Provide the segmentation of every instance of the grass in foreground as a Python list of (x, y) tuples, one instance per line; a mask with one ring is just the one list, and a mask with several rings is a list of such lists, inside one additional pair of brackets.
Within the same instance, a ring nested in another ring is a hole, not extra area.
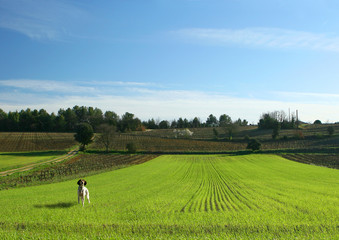
[(183, 238), (225, 239), (229, 238), (248, 239), (278, 238), (283, 239), (299, 238), (334, 239), (339, 237), (339, 194), (338, 187), (339, 171), (320, 167), (306, 165), (286, 160), (280, 157), (271, 155), (249, 155), (239, 156), (217, 155), (200, 156), (196, 155), (162, 156), (143, 164), (98, 175), (86, 177), (91, 199), (91, 204), (86, 203), (84, 208), (76, 203), (76, 180), (54, 184), (4, 191), (0, 191), (0, 205), (5, 207), (0, 208), (0, 237), (5, 238), (53, 238), (68, 239), (84, 237), (91, 238), (119, 238), (123, 239), (140, 238), (170, 238), (174, 239)]

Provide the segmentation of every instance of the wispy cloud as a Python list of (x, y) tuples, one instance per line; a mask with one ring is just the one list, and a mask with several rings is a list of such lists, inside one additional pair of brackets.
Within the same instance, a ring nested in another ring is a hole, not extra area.
[(183, 29), (171, 32), (171, 34), (190, 41), (200, 42), (208, 44), (219, 45), (224, 45), (235, 44), (244, 46), (257, 47), (287, 49), (291, 48), (304, 49), (339, 52), (339, 36), (328, 34), (323, 34), (300, 31), (289, 30), (276, 28), (256, 28), (234, 29), (222, 29), (190, 28), (188, 29)]
[(306, 92), (274, 92), (282, 96), (294, 98), (300, 98), (309, 97), (315, 99), (313, 98), (321, 99), (325, 99), (329, 100), (330, 99), (334, 99), (339, 100), (339, 94), (329, 93), (324, 93)]
[(39, 40), (63, 40), (64, 36), (68, 34), (69, 28), (70, 26), (85, 14), (82, 10), (62, 0), (0, 0), (0, 27), (15, 31), (25, 35), (32, 39)]
[(181, 117), (190, 119), (197, 116), (204, 121), (210, 113), (218, 116), (225, 113), (235, 119), (239, 117), (253, 123), (257, 123), (259, 116), (264, 112), (285, 109), (286, 111), (290, 108), (292, 110), (298, 109), (302, 120), (312, 122), (316, 119), (327, 120), (334, 122), (339, 120), (338, 110), (339, 106), (338, 94), (285, 92), (271, 93), (276, 98), (264, 99), (257, 97), (240, 97), (214, 92), (158, 88), (149, 83), (135, 82), (111, 82), (107, 82), (100, 86), (90, 83), (75, 82), (61, 83), (55, 81), (27, 80), (1, 80), (0, 85), (0, 107), (7, 112), (29, 108), (36, 109), (44, 108), (50, 112), (56, 112), (61, 108), (73, 107), (74, 105), (98, 107), (104, 111), (111, 110), (121, 115), (127, 112), (133, 113), (138, 117), (144, 120), (151, 118), (158, 118), (169, 120)]
[(16, 89), (20, 89), (27, 90), (31, 92), (49, 92), (66, 94), (71, 93), (86, 93), (94, 91), (95, 87), (84, 86), (80, 84), (72, 82), (62, 82), (47, 80), (43, 80), (21, 79), (14, 79), (12, 80), (0, 80), (0, 86), (8, 87)]

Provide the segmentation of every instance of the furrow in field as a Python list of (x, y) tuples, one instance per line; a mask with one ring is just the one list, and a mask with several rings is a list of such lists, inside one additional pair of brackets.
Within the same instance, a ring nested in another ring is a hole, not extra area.
[(203, 197), (205, 189), (205, 183), (206, 185), (205, 178), (205, 172), (204, 165), (202, 165), (200, 161), (198, 163), (198, 161), (193, 163), (195, 168), (191, 171), (195, 173), (193, 176), (195, 178), (195, 182), (193, 182), (198, 186), (196, 190), (188, 201), (181, 210), (182, 212), (186, 211), (191, 212), (195, 211), (199, 211), (205, 208), (203, 205), (204, 205), (203, 200), (204, 202)]
[[(260, 185), (260, 181), (251, 181), (251, 184), (249, 185), (245, 183), (241, 190), (241, 195), (250, 196), (246, 198), (251, 205), (254, 206), (254, 209), (260, 209), (264, 210), (262, 206), (269, 205), (274, 208), (280, 211), (285, 209), (286, 205), (286, 201), (293, 196), (289, 196), (280, 186), (276, 186), (275, 184), (270, 182), (263, 179), (263, 183)], [(237, 171), (234, 170), (235, 178), (242, 179), (249, 174), (254, 174), (253, 179), (263, 178), (260, 176), (255, 176), (256, 173), (261, 172), (266, 172), (275, 175), (272, 171), (268, 166), (264, 164), (260, 164), (252, 159), (249, 159), (245, 157), (244, 161), (238, 162), (238, 168), (243, 169), (247, 171), (246, 173)], [(262, 176), (266, 177), (267, 174)], [(234, 185), (238, 185), (236, 182)], [(257, 204), (260, 202), (262, 204)]]
[[(242, 206), (244, 202), (246, 202), (247, 201), (242, 199), (245, 198), (242, 196), (240, 192), (235, 189), (234, 183), (231, 182), (230, 179), (226, 179), (223, 174), (223, 173), (219, 171), (215, 165), (217, 163), (213, 162), (209, 162), (211, 163), (211, 169), (210, 167), (211, 172), (210, 175), (213, 176), (216, 180), (218, 185), (220, 185), (220, 189), (222, 194), (227, 197), (228, 201), (234, 209), (235, 210), (242, 210), (243, 208)], [(219, 166), (221, 166), (220, 163)]]
[(200, 166), (201, 177), (201, 181), (199, 186), (189, 201), (185, 205), (181, 210), (182, 211), (235, 211), (242, 210), (243, 206), (239, 202), (239, 197), (235, 195), (235, 192), (230, 185), (222, 176), (216, 169), (210, 159), (204, 159), (199, 162)]
[(238, 169), (227, 168), (227, 160), (213, 159), (207, 157), (194, 159), (188, 157), (190, 164), (184, 164), (186, 169), (181, 168), (180, 172), (184, 173), (181, 179), (178, 180), (177, 184), (182, 184), (189, 180), (191, 185), (186, 185), (187, 188), (196, 188), (192, 195), (181, 209), (182, 212), (223, 211), (244, 211), (248, 209), (253, 210), (262, 209), (261, 205), (257, 202), (264, 202), (269, 204), (274, 208), (283, 210), (287, 196), (280, 190), (269, 185), (257, 186), (247, 184), (242, 180), (244, 176), (240, 173)]
[(215, 191), (214, 194), (220, 194), (220, 196), (224, 196), (223, 202), (228, 208), (233, 210), (237, 210), (237, 207), (234, 201), (230, 192), (226, 189), (224, 184), (221, 184), (220, 179), (216, 176), (211, 164), (212, 164), (210, 161), (209, 168), (209, 177), (211, 182), (212, 180), (217, 187), (213, 190)]

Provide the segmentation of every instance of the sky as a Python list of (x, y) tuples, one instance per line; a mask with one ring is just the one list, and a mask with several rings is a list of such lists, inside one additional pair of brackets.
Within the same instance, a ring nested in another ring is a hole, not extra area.
[(51, 113), (77, 105), (96, 107), (104, 111), (113, 111), (120, 115), (129, 112), (143, 120), (151, 119), (172, 120), (181, 117), (189, 120), (198, 117), (204, 122), (211, 113), (218, 117), (222, 114), (227, 114), (234, 120), (240, 118), (256, 124), (263, 113), (274, 111), (294, 112), (298, 110), (300, 120), (313, 123), (317, 118), (323, 122), (339, 122), (339, 1), (331, 0), (115, 0), (0, 0), (0, 108), (7, 112), (25, 109), (44, 109)]

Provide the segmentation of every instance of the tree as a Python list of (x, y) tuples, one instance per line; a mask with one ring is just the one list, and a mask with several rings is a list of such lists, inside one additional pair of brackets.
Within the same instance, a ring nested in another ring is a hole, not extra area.
[(113, 147), (114, 141), (116, 134), (116, 127), (108, 124), (103, 124), (99, 126), (98, 127), (98, 133), (100, 133), (100, 134), (97, 141), (99, 144), (105, 148), (106, 152), (110, 152), (108, 151)]
[(260, 150), (261, 146), (261, 144), (258, 140), (254, 139), (251, 139), (248, 144), (247, 147), (247, 149), (251, 149), (252, 151), (256, 151)]
[(223, 126), (225, 133), (228, 137), (229, 140), (232, 140), (234, 135), (238, 132), (239, 128), (239, 125), (233, 123), (229, 123), (231, 124), (228, 124), (224, 126)]
[(195, 117), (192, 121), (191, 125), (192, 125), (193, 128), (197, 128), (201, 126), (201, 122), (200, 122), (199, 118)]
[(115, 112), (111, 111), (106, 111), (104, 115), (104, 122), (110, 125), (112, 125), (117, 126), (119, 119), (119, 117)]
[(134, 118), (134, 114), (126, 112), (122, 117), (120, 121), (119, 120), (118, 129), (122, 132), (135, 131), (139, 128), (141, 127), (141, 122), (138, 118)]
[(279, 136), (281, 127), (281, 124), (279, 122), (275, 122), (273, 129), (272, 138), (275, 139)]
[(18, 112), (18, 111), (14, 112), (9, 112), (8, 114), (8, 118), (7, 127), (9, 131), (19, 131), (19, 127), (20, 115)]
[(7, 121), (7, 117), (8, 117), (7, 113), (5, 113), (1, 108), (0, 111), (0, 131), (6, 131), (7, 129), (6, 130)]
[(165, 120), (162, 120), (159, 124), (159, 128), (162, 129), (168, 129), (170, 126), (169, 122)]
[(219, 118), (219, 125), (221, 126), (225, 126), (229, 124), (232, 124), (232, 120), (230, 116), (226, 114), (222, 114)]
[(80, 150), (83, 151), (85, 150), (86, 146), (86, 145), (90, 144), (93, 140), (94, 133), (91, 125), (87, 123), (81, 123), (77, 125), (76, 129), (76, 133), (74, 136), (76, 141), (77, 141), (82, 144), (81, 145)]
[(212, 114), (210, 114), (206, 121), (206, 124), (208, 127), (217, 126), (218, 124), (217, 118)]
[(144, 123), (145, 127), (147, 127), (149, 129), (158, 129), (159, 127), (154, 119), (152, 119), (154, 118), (150, 119), (146, 122)]
[(227, 138), (231, 141), (234, 135), (238, 130), (239, 125), (234, 123), (232, 123), (232, 121), (231, 117), (225, 114), (224, 114), (219, 117), (219, 125), (224, 129), (226, 137), (227, 136), (229, 137)]
[(261, 129), (273, 129), (275, 124), (278, 121), (269, 114), (271, 113), (266, 113), (262, 115), (260, 121), (259, 119), (258, 128)]
[(294, 115), (290, 116), (290, 113), (288, 117), (287, 118), (287, 114), (283, 111), (273, 111), (275, 112), (270, 112), (262, 114), (259, 121), (258, 126), (259, 129), (274, 129), (276, 123), (280, 123), (281, 129), (292, 129), (296, 127), (296, 123)]
[(58, 114), (63, 116), (66, 123), (66, 131), (74, 131), (75, 128), (78, 121), (77, 119), (77, 115), (75, 113), (72, 109), (69, 108), (65, 110), (61, 109), (60, 109)]
[(66, 127), (67, 123), (65, 120), (64, 116), (62, 115), (58, 115), (55, 120), (56, 130), (62, 132), (66, 131)]
[(94, 129), (97, 129), (98, 126), (102, 124), (103, 124), (104, 120), (102, 111), (101, 110), (97, 108), (89, 107), (88, 110), (88, 115), (89, 113), (88, 119), (89, 123), (93, 126)]
[(177, 128), (184, 128), (185, 123), (183, 119), (180, 117), (177, 122)]
[(174, 119), (171, 123), (171, 128), (177, 128), (178, 124), (176, 120)]
[(321, 124), (323, 123), (319, 120), (315, 120), (313, 124)]

